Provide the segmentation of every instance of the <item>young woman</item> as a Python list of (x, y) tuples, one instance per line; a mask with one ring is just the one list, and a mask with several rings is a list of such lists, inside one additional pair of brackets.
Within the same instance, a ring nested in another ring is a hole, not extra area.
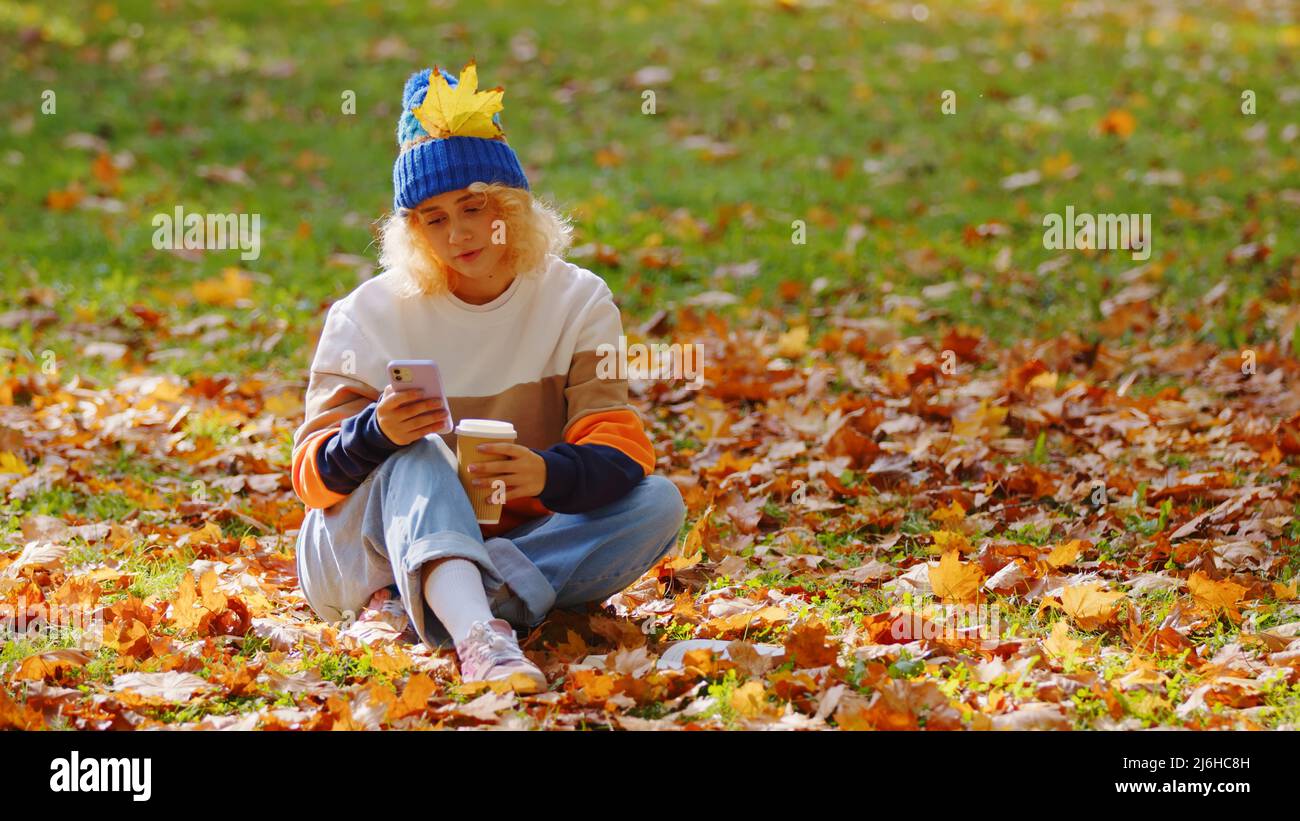
[[(653, 474), (656, 455), (622, 380), (598, 364), (606, 343), (616, 349), (623, 324), (610, 290), (599, 276), (562, 259), (572, 232), (563, 218), (531, 195), (522, 167), (499, 129), (501, 89), (479, 92), (472, 62), (457, 77), (425, 69), (407, 79), (399, 122), (394, 211), (382, 225), (381, 273), (331, 306), (311, 365), (304, 422), (293, 438), (293, 486), (309, 509), (297, 541), (299, 578), (310, 608), (330, 622), (361, 609), (373, 595), (394, 586), (419, 638), (434, 647), (455, 646), (463, 680), (510, 679), (518, 688), (546, 688), (544, 674), (520, 651), (513, 626), (534, 627), (551, 609), (601, 601), (632, 583), (675, 546), (686, 513), (681, 495), (669, 480)], [(486, 418), (512, 422), (518, 434), (514, 443), (479, 446), (497, 458), (479, 465), (475, 482), (503, 482), (506, 493), (500, 524), (480, 526), (458, 477), (454, 434), (439, 434), (449, 406), (453, 419)], [(387, 361), (394, 359), (432, 359), (439, 364), (447, 404), (416, 391), (394, 392), (388, 384)]]

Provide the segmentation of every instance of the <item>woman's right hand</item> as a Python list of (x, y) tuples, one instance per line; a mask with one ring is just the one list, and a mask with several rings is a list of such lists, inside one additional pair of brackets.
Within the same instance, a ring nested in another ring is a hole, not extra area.
[(396, 445), (405, 446), (431, 433), (435, 433), (445, 425), (448, 415), (444, 400), (440, 397), (429, 398), (420, 388), (400, 392), (394, 391), (391, 384), (386, 386), (377, 405), (376, 418), (381, 431)]

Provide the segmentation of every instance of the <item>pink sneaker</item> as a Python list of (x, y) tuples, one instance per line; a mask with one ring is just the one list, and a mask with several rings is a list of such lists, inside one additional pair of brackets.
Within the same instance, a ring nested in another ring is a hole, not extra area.
[(518, 645), (514, 630), (508, 622), (498, 617), (490, 620), (473, 623), (466, 638), (455, 645), (460, 667), (462, 681), (508, 681), (516, 673), (522, 674), (525, 680), (512, 682), (512, 688), (517, 692), (534, 692), (545, 691), (549, 685), (543, 672), (526, 657)]
[(405, 610), (402, 600), (392, 589), (385, 587), (375, 592), (350, 629), (362, 638), (364, 644), (377, 637), (383, 637), (406, 643), (418, 643), (420, 639)]

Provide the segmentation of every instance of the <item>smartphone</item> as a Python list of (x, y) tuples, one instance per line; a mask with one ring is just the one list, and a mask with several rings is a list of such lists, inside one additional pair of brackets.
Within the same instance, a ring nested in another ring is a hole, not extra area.
[(451, 417), (450, 405), (444, 394), (439, 369), (436, 363), (432, 360), (403, 359), (390, 361), (387, 366), (391, 386), (395, 392), (417, 389), (422, 390), (427, 398), (442, 398), (447, 411), (447, 420), (443, 429), (435, 431), (440, 434), (450, 433), (454, 427), (454, 421)]

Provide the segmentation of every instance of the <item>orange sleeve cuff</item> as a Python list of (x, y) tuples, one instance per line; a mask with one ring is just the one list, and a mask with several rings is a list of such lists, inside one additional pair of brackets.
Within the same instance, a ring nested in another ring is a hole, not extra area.
[(642, 467), (647, 476), (654, 471), (656, 460), (653, 444), (647, 436), (640, 418), (636, 411), (621, 409), (592, 413), (584, 416), (571, 426), (565, 438), (568, 444), (603, 444), (618, 449)]
[(331, 427), (313, 434), (301, 444), (293, 456), (292, 475), (292, 485), (299, 498), (308, 508), (325, 509), (347, 498), (348, 494), (341, 494), (331, 490), (323, 484), (317, 466), (317, 452), (331, 436), (340, 433), (340, 427)]

